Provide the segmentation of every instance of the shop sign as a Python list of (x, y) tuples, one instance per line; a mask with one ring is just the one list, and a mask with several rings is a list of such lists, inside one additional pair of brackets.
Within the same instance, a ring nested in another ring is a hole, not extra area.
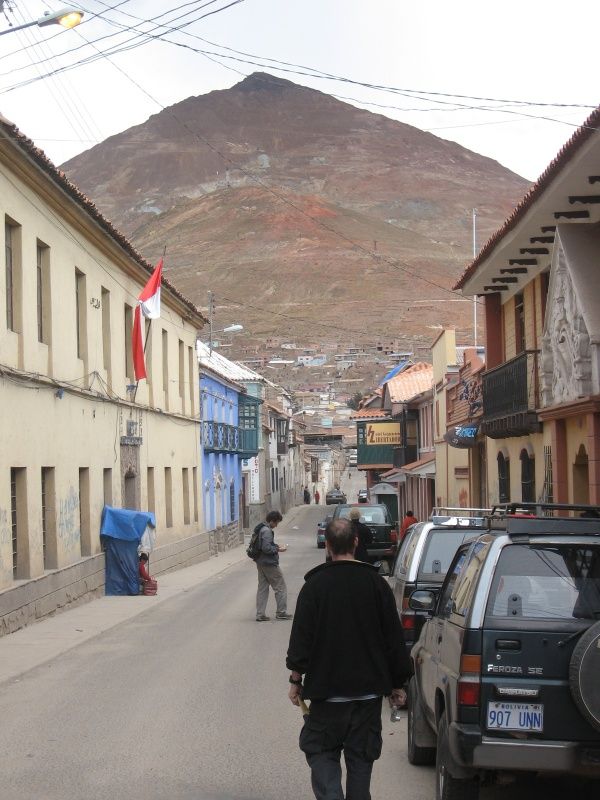
[(397, 423), (367, 423), (365, 431), (365, 444), (368, 446), (401, 446), (401, 437), (400, 422)]
[(463, 449), (473, 447), (477, 444), (476, 443), (479, 425), (459, 425), (450, 427), (445, 433), (443, 438), (450, 446)]

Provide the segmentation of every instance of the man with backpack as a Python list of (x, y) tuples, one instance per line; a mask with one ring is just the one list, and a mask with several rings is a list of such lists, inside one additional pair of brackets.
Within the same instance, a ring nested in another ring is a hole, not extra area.
[(276, 620), (292, 620), (292, 615), (287, 613), (287, 587), (279, 565), (279, 554), (287, 549), (285, 545), (277, 545), (274, 540), (274, 530), (282, 519), (280, 511), (270, 511), (266, 517), (266, 521), (256, 526), (248, 550), (248, 555), (254, 559), (257, 567), (258, 577), (258, 586), (256, 604), (256, 621), (262, 622), (271, 619), (265, 615), (270, 586), (274, 591), (276, 603)]

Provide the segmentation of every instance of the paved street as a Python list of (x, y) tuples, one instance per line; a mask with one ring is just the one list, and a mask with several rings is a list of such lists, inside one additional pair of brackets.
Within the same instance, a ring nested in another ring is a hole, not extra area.
[[(239, 559), (223, 572), (204, 578), (203, 582), (29, 672), (0, 686), (0, 752), (0, 797), (4, 800), (273, 800), (298, 800), (311, 797), (308, 770), (296, 742), (302, 719), (287, 699), (287, 674), (284, 662), (290, 623), (275, 621), (259, 624), (254, 621), (255, 567), (240, 551)], [(403, 800), (431, 800), (434, 796), (434, 770), (408, 766), (405, 754), (405, 720), (391, 724), (386, 713), (384, 723), (384, 753), (374, 772), (373, 797)], [(294, 509), (278, 530), (280, 541), (289, 543), (290, 550), (281, 556), (293, 609), (304, 572), (324, 557), (315, 544), (315, 528), (325, 509), (313, 506)], [(513, 788), (482, 792), (482, 800), (521, 799)], [(525, 790), (522, 798), (552, 797), (544, 786), (537, 791)], [(41, 639), (51, 623), (41, 622), (34, 629)], [(67, 612), (57, 619), (64, 621), (77, 612)], [(275, 612), (271, 597), (268, 612)], [(4, 641), (0, 639), (0, 661)]]

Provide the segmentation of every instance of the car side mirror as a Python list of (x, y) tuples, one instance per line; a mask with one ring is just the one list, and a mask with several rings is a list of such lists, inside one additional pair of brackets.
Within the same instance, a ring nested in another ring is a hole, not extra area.
[(389, 562), (385, 561), (378, 561), (373, 563), (375, 567), (377, 567), (379, 575), (386, 576), (390, 576), (390, 567)]
[(416, 590), (409, 596), (409, 609), (416, 611), (424, 611), (429, 613), (433, 613), (437, 600), (437, 592), (430, 590)]

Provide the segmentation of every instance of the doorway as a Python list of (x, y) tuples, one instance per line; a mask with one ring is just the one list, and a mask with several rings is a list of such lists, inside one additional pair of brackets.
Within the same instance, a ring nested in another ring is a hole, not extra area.
[(587, 452), (583, 443), (579, 448), (573, 466), (573, 503), (584, 505), (589, 504), (589, 465)]

